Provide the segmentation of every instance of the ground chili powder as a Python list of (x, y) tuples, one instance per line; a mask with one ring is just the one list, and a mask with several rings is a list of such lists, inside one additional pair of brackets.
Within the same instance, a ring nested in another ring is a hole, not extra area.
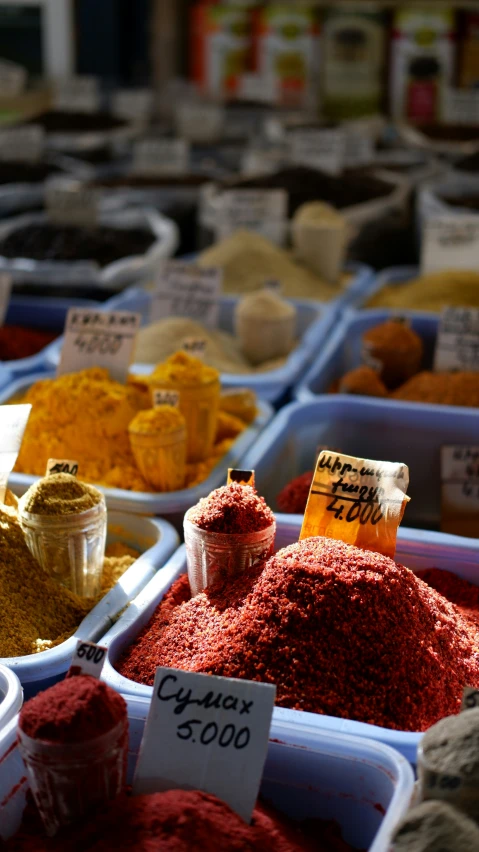
[(208, 497), (202, 499), (188, 513), (188, 520), (207, 532), (229, 534), (254, 533), (267, 528), (274, 522), (274, 515), (262, 497), (258, 496), (254, 488), (233, 482), (211, 492)]
[(459, 712), (464, 685), (479, 686), (479, 631), (474, 621), (415, 575), (412, 571), (377, 553), (365, 551), (338, 541), (319, 537), (303, 540), (278, 552), (262, 566), (214, 585), (193, 598), (174, 606), (174, 596), (186, 588), (184, 579), (157, 609), (151, 620), (117, 665), (121, 674), (135, 681), (152, 685), (157, 665), (213, 674), (276, 683), (278, 706), (354, 719), (403, 731), (423, 731), (444, 716)]
[(33, 356), (58, 337), (58, 332), (45, 331), (36, 329), (31, 329), (19, 326), (4, 326), (0, 328), (0, 360), (8, 361)]
[(291, 514), (304, 514), (314, 473), (313, 471), (308, 471), (295, 478), (285, 486), (277, 496), (277, 502), (279, 510), (284, 513)]

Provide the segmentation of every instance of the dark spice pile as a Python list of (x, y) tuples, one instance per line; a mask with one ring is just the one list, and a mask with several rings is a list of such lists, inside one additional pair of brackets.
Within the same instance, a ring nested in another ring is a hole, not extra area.
[(0, 329), (0, 360), (7, 361), (29, 357), (38, 353), (46, 346), (58, 337), (58, 332), (53, 332), (26, 328), (18, 326), (2, 326)]
[(107, 131), (117, 129), (128, 124), (124, 120), (105, 112), (96, 112), (92, 113), (82, 112), (70, 112), (52, 109), (30, 119), (27, 123), (30, 124), (40, 125), (48, 133), (58, 132), (67, 133), (77, 133), (95, 131)]
[(276, 683), (278, 706), (349, 718), (404, 731), (424, 731), (442, 717), (459, 712), (464, 685), (479, 686), (478, 628), (474, 621), (407, 569), (384, 556), (325, 538), (305, 539), (278, 552), (262, 566), (210, 587), (192, 599), (186, 599), (185, 580), (179, 581), (185, 602), (175, 605), (176, 588), (161, 603), (147, 626), (119, 662), (118, 668), (123, 676), (151, 686), (158, 665), (230, 677)]
[(314, 474), (314, 471), (308, 471), (292, 479), (281, 491), (277, 497), (277, 503), (280, 511), (287, 514), (304, 514)]
[(231, 534), (251, 533), (258, 532), (270, 526), (274, 521), (274, 515), (262, 497), (258, 496), (255, 490), (249, 486), (243, 486), (233, 482), (213, 491), (206, 498), (202, 498), (197, 505), (188, 512), (188, 520), (203, 530), (214, 533)]
[(42, 182), (52, 174), (60, 172), (60, 170), (57, 166), (43, 162), (37, 163), (32, 163), (21, 161), (0, 161), (0, 184), (25, 183), (33, 183)]
[(0, 254), (8, 258), (20, 257), (38, 260), (59, 260), (63, 261), (94, 260), (101, 266), (105, 266), (121, 258), (144, 254), (156, 239), (150, 231), (138, 228), (120, 229), (104, 226), (89, 228), (56, 225), (45, 223), (25, 226), (14, 230), (0, 240)]

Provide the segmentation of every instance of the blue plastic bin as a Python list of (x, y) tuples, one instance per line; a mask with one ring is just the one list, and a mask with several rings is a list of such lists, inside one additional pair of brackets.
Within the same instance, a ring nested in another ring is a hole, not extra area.
[(15, 672), (23, 686), (26, 699), (59, 680), (68, 669), (78, 639), (96, 641), (115, 621), (126, 606), (167, 562), (178, 546), (179, 540), (177, 533), (170, 524), (160, 519), (144, 518), (119, 512), (108, 512), (108, 544), (119, 541), (142, 551), (141, 555), (112, 588), (94, 607), (83, 620), (73, 636), (57, 646), (39, 653), (25, 656), (0, 658), (0, 663)]
[[(23, 326), (29, 328), (40, 330), (58, 331), (58, 335), (63, 332), (67, 313), (71, 307), (90, 307), (98, 305), (94, 301), (78, 299), (68, 299), (52, 297), (26, 296), (12, 294), (5, 319), (5, 325)], [(30, 357), (8, 361), (3, 363), (15, 378), (47, 368), (46, 355), (49, 345), (36, 354)]]
[[(336, 316), (335, 310), (319, 303), (294, 301), (297, 311), (297, 334), (299, 344), (282, 367), (268, 372), (253, 374), (221, 374), (221, 381), (224, 388), (249, 387), (257, 394), (258, 398), (273, 403), (277, 402), (300, 378), (325, 343)], [(151, 293), (139, 288), (132, 288), (103, 304), (103, 310), (128, 310), (142, 314), (142, 325), (147, 325), (151, 301)], [(234, 297), (221, 297), (220, 307), (219, 328), (230, 333), (234, 333), (234, 310), (238, 300)], [(47, 349), (46, 356), (50, 368), (56, 368), (59, 360), (63, 339), (61, 338)], [(152, 373), (155, 365), (149, 364), (134, 363), (131, 368), (131, 373), (146, 374)]]
[[(274, 721), (270, 731), (270, 740), (261, 785), (260, 794), (280, 811), (299, 821), (309, 818), (336, 819), (341, 826), (345, 840), (357, 848), (367, 849), (371, 852), (387, 852), (392, 832), (407, 809), (413, 788), (412, 769), (398, 753), (378, 743), (340, 735), (331, 735), (307, 727)], [(16, 744), (16, 716), (0, 734), (0, 838), (7, 839), (19, 829), (26, 800), (27, 784), (22, 760)], [(125, 696), (128, 707), (129, 729), (129, 756), (127, 781), (131, 783), (149, 706), (146, 700)]]
[[(273, 410), (267, 402), (259, 400), (257, 417), (238, 437), (228, 451), (219, 461), (204, 482), (191, 488), (186, 488), (180, 491), (164, 493), (135, 492), (117, 488), (98, 487), (105, 495), (108, 509), (112, 509), (139, 514), (160, 515), (176, 525), (181, 526), (186, 511), (214, 489), (225, 483), (228, 468), (241, 468), (244, 455), (273, 416)], [(6, 403), (14, 396), (24, 394), (32, 384), (39, 380), (53, 378), (55, 374), (50, 372), (31, 375), (17, 380), (0, 390), (0, 405)], [(14, 493), (21, 496), (38, 477), (14, 472), (9, 475), (9, 486)]]
[[(321, 394), (328, 394), (333, 383), (342, 378), (346, 372), (361, 365), (362, 336), (365, 331), (399, 314), (410, 319), (413, 330), (417, 332), (424, 342), (425, 347), (424, 364), (426, 369), (431, 368), (439, 320), (439, 315), (427, 312), (409, 311), (394, 312), (381, 308), (372, 308), (358, 312), (349, 311), (345, 314), (343, 320), (333, 332), (321, 353), (295, 388), (294, 395), (298, 400), (310, 400)], [(405, 404), (424, 407), (423, 403), (410, 403), (399, 400), (387, 399), (385, 403), (396, 408)], [(427, 406), (439, 411), (445, 411), (445, 406)]]
[[(167, 564), (162, 572), (156, 576), (131, 604), (118, 621), (101, 640), (101, 645), (108, 645), (108, 657), (103, 669), (102, 678), (119, 692), (151, 699), (152, 687), (142, 685), (124, 677), (117, 672), (114, 665), (150, 619), (163, 596), (177, 578), (186, 571), (186, 552), (183, 544)], [(448, 535), (418, 531), (405, 528), (399, 531), (396, 556), (396, 561), (414, 570), (434, 567), (448, 570), (472, 582), (477, 583), (479, 564), (479, 542)], [(323, 729), (336, 733), (340, 732), (377, 740), (396, 749), (411, 763), (415, 764), (417, 746), (421, 735), (417, 733), (396, 731), (360, 722), (276, 707), (273, 716), (275, 722), (287, 722), (292, 725), (305, 724), (318, 730)], [(302, 523), (285, 515), (277, 515), (276, 548), (280, 549), (298, 540)]]
[(404, 523), (409, 526), (439, 530), (440, 522), (440, 447), (449, 444), (476, 444), (479, 436), (479, 417), (474, 409), (408, 405), (392, 406), (382, 400), (364, 397), (331, 395), (319, 397), (305, 402), (292, 403), (282, 409), (259, 437), (244, 459), (245, 469), (255, 469), (257, 489), (275, 511), (278, 507), (277, 494), (295, 477), (314, 468), (317, 446), (323, 445), (357, 457), (406, 463), (409, 467), (410, 479), (408, 494), (412, 498), (406, 509)]
[(385, 286), (399, 285), (416, 278), (420, 276), (420, 270), (418, 266), (405, 265), (403, 266), (396, 266), (387, 268), (373, 278), (368, 287), (364, 292), (365, 297), (362, 303), (356, 306), (361, 307)]

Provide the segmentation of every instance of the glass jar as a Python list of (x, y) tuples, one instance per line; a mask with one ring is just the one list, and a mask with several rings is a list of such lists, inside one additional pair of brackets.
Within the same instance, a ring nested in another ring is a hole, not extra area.
[[(179, 392), (179, 408), (186, 420), (187, 432), (187, 461), (190, 463), (203, 461), (211, 455), (216, 433), (221, 388), (219, 379), (214, 378), (211, 382), (188, 386), (162, 381), (158, 384), (158, 388), (163, 388), (173, 389)], [(154, 383), (150, 387), (155, 390)]]
[(186, 428), (182, 427), (174, 431), (166, 433), (162, 432), (139, 432), (129, 429), (130, 444), (138, 468), (144, 479), (156, 490), (160, 492), (170, 492), (184, 489), (186, 474), (187, 434)]
[(128, 723), (126, 715), (114, 728), (99, 737), (77, 743), (54, 743), (33, 739), (18, 727), (18, 746), (26, 767), (27, 777), (32, 794), (48, 835), (52, 836), (62, 827), (80, 818), (105, 802), (118, 796), (125, 787), (128, 747)]
[(265, 560), (273, 554), (276, 529), (276, 522), (259, 532), (229, 534), (208, 532), (202, 529), (188, 519), (188, 512), (184, 519), (184, 532), (187, 557), (187, 568), (192, 597), (221, 577), (236, 575)]
[(100, 593), (107, 532), (107, 515), (105, 499), (102, 494), (100, 501), (91, 508), (79, 513), (52, 516), (29, 513), (22, 508), (22, 500), (19, 507), (19, 520), (25, 536), (26, 543), (33, 555), (50, 577), (76, 594), (83, 597), (94, 597)]

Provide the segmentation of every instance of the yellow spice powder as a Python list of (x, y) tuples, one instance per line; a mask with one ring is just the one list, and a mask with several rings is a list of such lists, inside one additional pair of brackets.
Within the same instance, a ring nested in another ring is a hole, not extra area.
[(157, 385), (164, 382), (166, 386), (195, 386), (199, 384), (208, 384), (219, 380), (219, 374), (217, 370), (204, 364), (200, 359), (194, 357), (183, 351), (179, 351), (157, 366), (150, 377), (150, 383)]
[(184, 417), (178, 408), (168, 405), (162, 405), (157, 407), (139, 412), (135, 417), (129, 426), (129, 431), (143, 434), (154, 433), (170, 433), (186, 427), (186, 422)]
[(465, 270), (447, 270), (429, 274), (403, 283), (387, 285), (369, 299), (366, 307), (382, 307), (402, 309), (412, 309), (439, 312), (446, 306), (471, 307), (479, 307), (479, 272)]

